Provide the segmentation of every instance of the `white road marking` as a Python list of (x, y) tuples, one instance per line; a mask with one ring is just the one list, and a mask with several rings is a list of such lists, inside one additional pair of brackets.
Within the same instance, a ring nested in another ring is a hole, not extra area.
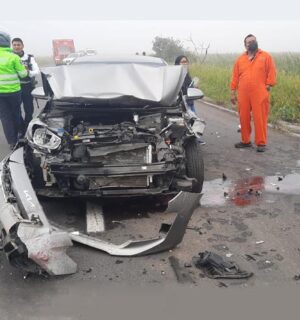
[(87, 233), (97, 233), (105, 231), (105, 224), (103, 212), (103, 209), (101, 205), (95, 202), (93, 202), (87, 201), (86, 208), (86, 221)]

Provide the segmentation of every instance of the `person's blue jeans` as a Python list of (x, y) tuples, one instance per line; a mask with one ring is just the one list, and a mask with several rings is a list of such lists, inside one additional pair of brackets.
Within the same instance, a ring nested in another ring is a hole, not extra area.
[(190, 110), (194, 112), (195, 113), (196, 113), (194, 103), (193, 101), (188, 101), (187, 104)]

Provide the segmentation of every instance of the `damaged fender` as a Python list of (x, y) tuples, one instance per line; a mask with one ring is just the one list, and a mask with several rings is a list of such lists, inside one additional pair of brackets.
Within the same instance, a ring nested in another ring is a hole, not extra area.
[(19, 148), (7, 158), (0, 163), (0, 173), (1, 175), (0, 184), (2, 191), (0, 194), (0, 213), (1, 235), (2, 248), (11, 264), (17, 267), (20, 267), (27, 271), (36, 272), (43, 270), (52, 275), (61, 275), (75, 273), (77, 269), (77, 265), (66, 253), (67, 247), (72, 246), (72, 241), (66, 232), (56, 231), (50, 225), (33, 189), (24, 164), (23, 155), (23, 148)]
[(167, 211), (177, 215), (172, 225), (163, 225), (159, 236), (153, 239), (138, 241), (128, 241), (120, 245), (116, 245), (78, 232), (67, 232), (50, 224), (38, 200), (25, 167), (23, 156), (23, 146), (15, 151), (0, 163), (0, 208), (1, 246), (11, 264), (32, 272), (39, 272), (43, 270), (52, 275), (59, 275), (75, 273), (77, 268), (76, 264), (66, 253), (66, 249), (72, 245), (72, 240), (106, 252), (112, 255), (123, 256), (137, 256), (159, 252), (173, 248), (182, 241), (188, 223), (194, 210), (199, 204), (201, 194), (181, 192), (169, 202)]

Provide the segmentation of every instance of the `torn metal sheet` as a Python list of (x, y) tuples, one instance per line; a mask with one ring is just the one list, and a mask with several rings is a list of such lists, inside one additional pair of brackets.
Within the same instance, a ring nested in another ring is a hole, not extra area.
[(181, 242), (184, 236), (187, 225), (196, 207), (198, 207), (201, 194), (194, 193), (180, 192), (177, 196), (170, 201), (166, 212), (170, 212), (176, 214), (175, 220), (171, 225), (167, 225), (166, 232), (165, 234), (155, 238), (146, 240), (130, 240), (120, 245), (116, 245), (103, 240), (86, 235), (77, 231), (70, 232), (69, 234), (72, 240), (79, 243), (104, 251), (112, 255), (121, 256), (135, 256), (151, 254), (171, 249), (173, 248)]
[(177, 215), (172, 225), (163, 225), (160, 236), (152, 239), (137, 241), (128, 241), (120, 245), (110, 243), (76, 232), (68, 233), (50, 225), (46, 216), (37, 198), (26, 170), (23, 157), (23, 147), (20, 147), (0, 163), (0, 208), (1, 246), (12, 265), (34, 272), (39, 272), (43, 270), (53, 275), (69, 274), (76, 272), (77, 265), (66, 253), (66, 249), (72, 245), (71, 240), (102, 250), (112, 255), (125, 256), (136, 256), (154, 253), (171, 249), (182, 241), (188, 223), (194, 210), (198, 206), (201, 194), (181, 192), (169, 202), (167, 211)]

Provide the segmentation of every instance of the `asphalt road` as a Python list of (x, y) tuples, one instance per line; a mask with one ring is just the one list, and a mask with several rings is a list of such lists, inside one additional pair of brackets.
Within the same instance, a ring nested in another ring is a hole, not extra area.
[[(3, 254), (0, 254), (0, 309), (2, 313), (1, 319), (23, 319), (24, 314), (30, 315), (29, 319), (43, 319), (35, 316), (42, 311), (46, 316), (48, 310), (54, 316), (53, 310), (60, 310), (73, 302), (72, 295), (80, 295), (87, 291), (96, 294), (104, 288), (119, 287), (166, 287), (175, 285), (198, 286), (212, 288), (219, 286), (228, 287), (254, 287), (276, 285), (291, 285), (298, 282), (293, 278), (300, 274), (300, 139), (270, 129), (268, 151), (260, 154), (253, 148), (239, 151), (232, 146), (241, 139), (237, 131), (238, 119), (233, 115), (216, 109), (199, 102), (196, 109), (207, 122), (204, 139), (206, 144), (203, 148), (205, 164), (205, 183), (200, 207), (194, 213), (182, 243), (172, 251), (145, 257), (133, 258), (119, 258), (75, 244), (69, 251), (70, 256), (78, 263), (78, 273), (63, 277), (45, 277), (29, 275), (10, 266)], [(126, 239), (134, 234), (138, 238), (156, 234), (161, 222), (169, 222), (173, 216), (143, 210), (139, 212), (122, 208), (118, 206), (110, 220), (122, 221), (122, 223), (111, 223), (110, 235), (105, 234), (106, 238), (119, 241)], [(217, 253), (234, 261), (243, 269), (255, 273), (249, 280), (213, 280), (203, 276), (203, 272), (192, 265), (192, 257), (206, 250)], [(53, 210), (53, 218), (72, 224), (76, 219), (80, 219), (80, 204), (68, 201), (62, 202), (49, 201), (43, 204), (49, 211)], [(0, 155), (2, 159), (9, 151), (2, 133), (0, 135)], [(168, 258), (172, 256), (178, 259), (177, 276)], [(8, 307), (13, 299), (21, 308)], [(52, 319), (50, 315), (44, 319)]]

